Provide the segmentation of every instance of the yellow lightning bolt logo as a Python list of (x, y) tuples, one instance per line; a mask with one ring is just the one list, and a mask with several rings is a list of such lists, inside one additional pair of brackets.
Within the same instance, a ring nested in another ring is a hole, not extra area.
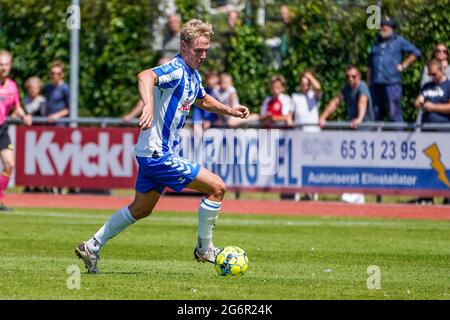
[(423, 151), (431, 160), (431, 165), (434, 170), (438, 173), (438, 179), (442, 182), (447, 186), (450, 187), (450, 183), (448, 178), (446, 174), (446, 169), (441, 160), (441, 153), (436, 143), (435, 143), (430, 146), (423, 150)]

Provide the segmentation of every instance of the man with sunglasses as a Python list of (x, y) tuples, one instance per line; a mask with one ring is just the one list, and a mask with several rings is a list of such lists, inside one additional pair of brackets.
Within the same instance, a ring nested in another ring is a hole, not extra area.
[(323, 127), (328, 117), (336, 111), (342, 101), (346, 102), (347, 110), (347, 120), (351, 122), (351, 128), (357, 129), (360, 123), (364, 121), (374, 121), (374, 115), (372, 103), (372, 100), (369, 89), (365, 81), (361, 80), (361, 75), (358, 69), (354, 66), (350, 66), (346, 71), (346, 75), (347, 83), (342, 90), (340, 94), (333, 98), (330, 103), (326, 107), (319, 119), (319, 126)]
[(442, 62), (436, 59), (433, 59), (428, 62), (428, 74), (432, 81), (425, 84), (421, 90), (420, 93), (415, 102), (415, 107), (423, 110), (421, 122), (426, 123), (450, 123), (450, 81), (446, 78)]
[[(354, 66), (349, 66), (346, 71), (346, 79), (347, 83), (342, 90), (340, 94), (333, 98), (330, 103), (326, 107), (319, 119), (319, 126), (323, 127), (328, 117), (337, 110), (337, 109), (343, 100), (347, 107), (347, 120), (351, 122), (350, 128), (357, 129), (362, 122), (374, 121), (374, 115), (371, 95), (367, 84), (361, 80), (361, 72)], [(364, 194), (354, 193), (344, 193), (341, 198), (344, 202), (355, 203), (365, 203), (365, 198)]]
[(50, 72), (51, 84), (45, 85), (43, 92), (46, 99), (47, 100), (46, 113), (49, 123), (54, 123), (60, 118), (67, 116), (69, 113), (69, 89), (68, 85), (64, 81), (64, 65), (62, 61), (57, 60), (52, 62), (50, 66)]

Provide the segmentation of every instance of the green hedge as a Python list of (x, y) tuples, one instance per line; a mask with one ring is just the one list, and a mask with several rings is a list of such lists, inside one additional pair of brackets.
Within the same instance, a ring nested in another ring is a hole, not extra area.
[[(348, 4), (356, 1), (342, 1), (322, 0), (304, 0), (300, 1), (291, 1), (291, 8), (296, 14), (286, 31), (289, 36), (289, 54), (284, 58), (282, 68), (276, 71), (265, 61), (263, 53), (268, 51), (262, 47), (261, 37), (264, 31), (254, 27), (244, 27), (236, 33), (232, 43), (233, 51), (230, 56), (227, 66), (235, 78), (241, 98), (241, 102), (254, 107), (254, 111), (259, 110), (254, 102), (260, 102), (267, 93), (269, 75), (275, 72), (283, 74), (288, 82), (289, 92), (298, 91), (298, 76), (305, 69), (313, 70), (322, 84), (323, 91), (322, 108), (334, 96), (339, 93), (345, 82), (345, 69), (348, 65), (355, 64), (362, 70), (364, 80), (367, 69), (369, 52), (377, 33), (377, 30), (369, 30), (366, 26), (367, 14), (365, 8), (374, 1), (359, 1), (360, 5)], [(385, 1), (383, 3), (383, 15), (394, 17), (398, 23), (397, 32), (417, 46), (422, 52), (422, 58), (414, 63), (406, 72), (403, 77), (404, 90), (403, 105), (405, 119), (410, 120), (415, 119), (416, 113), (413, 103), (419, 89), (422, 70), (431, 53), (436, 42), (443, 42), (450, 46), (450, 1), (446, 0), (431, 1), (415, 0), (397, 1), (393, 0)], [(341, 105), (333, 119), (345, 119), (345, 106)], [(278, 11), (278, 5), (274, 5), (273, 12)], [(251, 53), (243, 53), (247, 49)]]
[[(255, 25), (240, 25), (229, 42), (230, 52), (225, 56), (219, 47), (212, 48), (206, 65), (201, 71), (211, 68), (229, 72), (233, 75), (242, 103), (248, 105), (257, 113), (262, 100), (268, 93), (268, 78), (275, 72), (283, 74), (287, 79), (290, 92), (297, 90), (298, 76), (305, 69), (313, 70), (322, 84), (324, 93), (322, 106), (338, 93), (345, 82), (344, 68), (352, 63), (358, 65), (362, 72), (366, 71), (370, 48), (377, 32), (366, 28), (366, 7), (374, 1), (297, 0), (288, 2), (296, 15), (286, 30), (289, 38), (289, 52), (279, 70), (275, 70), (268, 59), (269, 51), (263, 40), (278, 33), (282, 26), (278, 19), (279, 0), (267, 6), (268, 20), (264, 29)], [(80, 116), (119, 116), (132, 107), (138, 97), (136, 78), (137, 72), (156, 63), (157, 55), (152, 49), (152, 22), (161, 14), (157, 6), (160, 1), (136, 0), (131, 4), (117, 0), (91, 0), (82, 2), (81, 18), (80, 69)], [(28, 76), (37, 75), (48, 81), (47, 65), (54, 59), (58, 58), (68, 62), (70, 33), (66, 26), (66, 9), (70, 1), (54, 0), (0, 0), (0, 47), (10, 50), (16, 56), (13, 75), (21, 85)], [(439, 41), (450, 44), (450, 0), (429, 1), (419, 0), (384, 0), (382, 13), (394, 17), (399, 23), (398, 32), (417, 46), (423, 52), (423, 58), (411, 66), (404, 76), (404, 117), (409, 120), (416, 117), (412, 102), (417, 95), (422, 69), (435, 43)], [(216, 42), (220, 42), (226, 15), (210, 17), (198, 1), (190, 0), (175, 1), (184, 21), (197, 16), (212, 23), (216, 30)], [(343, 105), (334, 118), (343, 120), (345, 116)], [(254, 9), (248, 18), (254, 20), (255, 13)], [(254, 5), (259, 1), (249, 1)]]
[[(131, 4), (126, 4), (122, 1), (117, 0), (99, 1), (99, 0), (82, 1), (81, 12), (80, 51), (80, 116), (118, 116), (133, 107), (138, 97), (136, 78), (138, 71), (155, 64), (156, 56), (151, 47), (151, 25), (158, 13), (148, 0), (136, 0)], [(22, 0), (8, 1), (0, 0), (1, 5), (0, 16), (0, 47), (10, 50), (15, 56), (13, 75), (21, 85), (28, 76), (38, 75), (45, 81), (49, 81), (48, 64), (55, 59), (61, 59), (69, 64), (70, 31), (65, 23), (68, 17), (66, 11), (70, 1), (56, 1)], [(68, 67), (66, 73), (66, 81), (69, 77)]]

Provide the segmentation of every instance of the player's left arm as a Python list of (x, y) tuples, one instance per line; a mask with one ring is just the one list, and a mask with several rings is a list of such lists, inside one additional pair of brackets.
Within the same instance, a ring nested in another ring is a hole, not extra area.
[(207, 94), (202, 98), (195, 100), (195, 105), (209, 112), (217, 113), (218, 114), (231, 116), (239, 118), (247, 119), (250, 113), (247, 107), (241, 105), (235, 108), (230, 107), (232, 106), (227, 106), (221, 103), (213, 97)]

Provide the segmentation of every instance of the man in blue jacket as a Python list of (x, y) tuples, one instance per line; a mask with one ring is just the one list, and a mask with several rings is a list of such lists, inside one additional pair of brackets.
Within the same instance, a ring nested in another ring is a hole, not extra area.
[[(367, 76), (368, 83), (371, 87), (375, 117), (376, 121), (384, 121), (387, 113), (388, 121), (403, 122), (401, 103), (402, 92), (401, 75), (408, 67), (412, 63), (421, 56), (421, 52), (415, 46), (399, 35), (394, 32), (394, 21), (388, 17), (381, 20), (381, 27), (377, 38), (371, 49), (369, 60), (369, 66)], [(408, 55), (404, 61), (403, 58), (406, 53)]]

